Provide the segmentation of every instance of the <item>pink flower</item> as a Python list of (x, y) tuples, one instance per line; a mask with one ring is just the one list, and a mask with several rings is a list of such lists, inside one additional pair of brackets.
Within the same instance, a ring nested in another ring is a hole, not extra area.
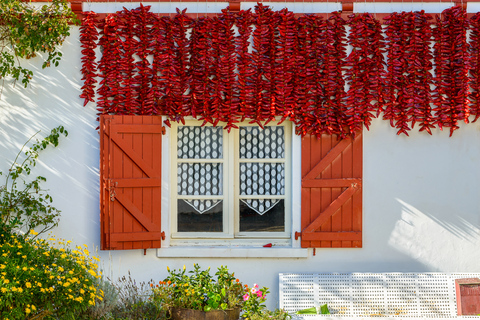
[(260, 297), (258, 298), (262, 297), (262, 292), (261, 291), (257, 291), (257, 297)]
[(255, 283), (253, 287), (256, 288), (258, 288), (258, 284)]
[(247, 292), (243, 297), (244, 302), (245, 301), (249, 300), (249, 296)]
[(257, 293), (257, 291), (255, 287), (251, 289), (251, 291), (253, 294)]

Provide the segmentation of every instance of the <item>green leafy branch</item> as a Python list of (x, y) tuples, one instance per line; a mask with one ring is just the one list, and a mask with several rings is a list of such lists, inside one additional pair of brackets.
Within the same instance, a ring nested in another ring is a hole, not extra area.
[[(26, 158), (20, 163), (18, 163), (20, 156), (27, 145), (38, 133), (34, 134), (22, 147), (11, 166), (6, 176), (4, 185), (0, 185), (0, 228), (3, 231), (10, 231), (17, 228), (23, 228), (29, 230), (39, 228), (38, 233), (43, 233), (58, 225), (59, 210), (52, 206), (53, 198), (45, 190), (41, 188), (41, 183), (46, 181), (46, 177), (38, 176), (31, 181), (27, 181), (24, 177), (30, 175), (32, 170), (36, 165), (39, 152), (47, 148), (49, 145), (58, 146), (60, 135), (68, 136), (68, 132), (61, 125), (59, 127), (52, 129), (50, 134), (42, 140), (35, 143), (29, 149), (24, 152)], [(4, 175), (1, 171), (0, 175)]]
[(58, 51), (58, 47), (64, 42), (67, 36), (69, 36), (70, 24), (77, 24), (78, 22), (75, 15), (68, 5), (67, 0), (52, 0), (52, 2), (39, 8), (35, 7), (29, 2), (24, 2), (21, 0), (0, 0), (0, 76), (3, 80), (6, 76), (10, 76), (17, 81), (21, 79), (22, 83), (26, 88), (33, 75), (32, 71), (22, 67), (20, 64), (20, 58), (27, 59), (36, 57), (38, 53), (48, 53), (48, 55), (44, 60), (42, 67), (43, 69), (52, 65), (57, 66), (63, 54)]

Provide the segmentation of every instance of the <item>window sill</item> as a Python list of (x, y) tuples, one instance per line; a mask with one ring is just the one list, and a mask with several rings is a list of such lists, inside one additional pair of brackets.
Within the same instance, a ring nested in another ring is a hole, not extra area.
[(157, 249), (157, 258), (177, 258), (181, 257), (198, 258), (308, 258), (308, 249), (304, 248), (293, 248), (289, 247), (277, 248), (249, 247), (187, 247), (174, 246)]

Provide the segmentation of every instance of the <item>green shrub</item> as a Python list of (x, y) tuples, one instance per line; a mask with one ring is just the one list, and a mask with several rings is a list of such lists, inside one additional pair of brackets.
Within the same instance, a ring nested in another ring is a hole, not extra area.
[[(27, 238), (14, 234), (1, 233), (0, 241), (0, 319), (75, 319), (74, 315), (95, 304), (96, 299), (102, 299), (103, 292), (95, 288), (95, 280), (99, 278), (97, 261), (97, 257), (91, 257), (86, 245), (72, 249), (69, 245), (71, 241), (58, 240), (51, 238), (47, 240)], [(33, 230), (32, 235), (37, 234)]]
[[(61, 211), (52, 206), (53, 199), (46, 190), (42, 189), (41, 184), (46, 181), (46, 177), (38, 176), (33, 179), (28, 177), (37, 163), (38, 153), (46, 148), (50, 145), (57, 146), (61, 135), (67, 136), (68, 132), (61, 126), (52, 129), (50, 134), (41, 141), (37, 141), (29, 148), (25, 152), (22, 158), (23, 151), (27, 144), (34, 138), (36, 134), (29, 139), (23, 146), (17, 155), (5, 176), (4, 184), (0, 184), (0, 229), (5, 233), (10, 233), (16, 229), (22, 229), (28, 232), (28, 230), (35, 229), (40, 233), (46, 232), (57, 225)], [(0, 175), (4, 174), (0, 171)]]

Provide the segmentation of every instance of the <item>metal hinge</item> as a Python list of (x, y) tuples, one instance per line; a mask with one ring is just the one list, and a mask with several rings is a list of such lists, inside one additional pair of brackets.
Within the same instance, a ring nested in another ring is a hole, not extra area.
[(110, 201), (115, 201), (116, 193), (115, 187), (116, 188), (118, 184), (118, 182), (115, 182), (111, 179), (109, 179), (108, 182), (108, 187), (109, 191)]
[(297, 239), (302, 236), (302, 232), (295, 232), (295, 240), (299, 240)]

